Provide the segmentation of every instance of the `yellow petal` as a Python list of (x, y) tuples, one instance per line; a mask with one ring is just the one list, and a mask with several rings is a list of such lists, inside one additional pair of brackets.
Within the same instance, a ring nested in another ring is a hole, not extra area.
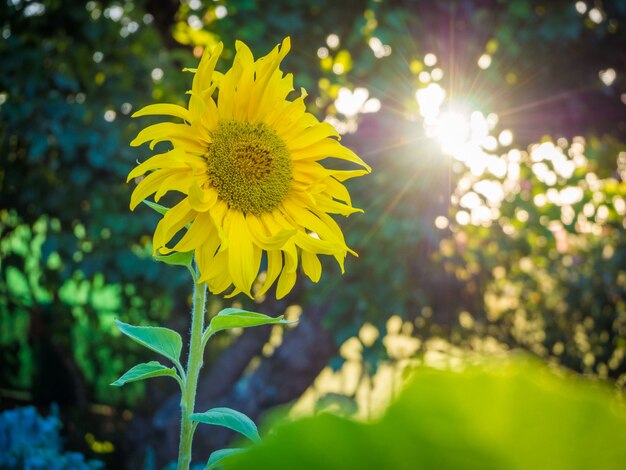
[(230, 275), (228, 271), (228, 253), (224, 251), (217, 252), (210, 255), (205, 251), (205, 245), (201, 246), (203, 256), (207, 256), (208, 262), (205, 262), (205, 268), (201, 270), (201, 276), (200, 281), (209, 282), (210, 280), (226, 276), (230, 279)]
[(149, 126), (142, 130), (130, 144), (132, 146), (138, 146), (146, 142), (150, 141), (150, 148), (153, 149), (158, 142), (165, 141), (170, 141), (177, 146), (180, 145), (192, 153), (197, 153), (201, 154), (205, 152), (207, 147), (211, 140), (207, 132), (203, 132), (200, 126), (192, 126), (185, 124), (163, 123), (160, 123)]
[(293, 179), (301, 182), (310, 184), (328, 178), (332, 173), (332, 171), (326, 168), (316, 161), (308, 160), (299, 160), (294, 162), (293, 163)]
[[(286, 37), (280, 45), (275, 46), (267, 55), (259, 59), (255, 64), (258, 77), (271, 77), (275, 70), (280, 64), (291, 48), (290, 37)], [(266, 87), (262, 79), (260, 79), (258, 85), (262, 91)]]
[(250, 105), (249, 120), (253, 122), (262, 121), (268, 116), (279, 110), (283, 110), (285, 103), (286, 96), (293, 90), (293, 74), (288, 74), (283, 77), (281, 70), (275, 70), (276, 77), (271, 79), (268, 84), (264, 93), (260, 97), (254, 92), (252, 98), (253, 100)]
[(287, 141), (288, 148), (291, 150), (308, 147), (313, 144), (329, 137), (339, 137), (339, 134), (335, 128), (329, 122), (321, 122), (321, 123), (303, 130), (299, 135)]
[(248, 120), (248, 110), (250, 105), (252, 89), (254, 82), (254, 58), (250, 50), (247, 45), (240, 41), (236, 41), (236, 54), (234, 62), (237, 66), (241, 67), (241, 73), (236, 86), (236, 92), (234, 96), (233, 117), (240, 120)]
[(209, 268), (206, 272), (207, 283), (212, 293), (219, 294), (229, 288), (232, 284), (232, 279), (229, 273), (228, 266), (228, 252), (219, 252), (214, 258)]
[(207, 47), (204, 52), (193, 80), (189, 106), (190, 112), (195, 119), (199, 119), (205, 112), (205, 92), (210, 89), (215, 78), (214, 69), (223, 49), (223, 45), (220, 41), (210, 53)]
[(289, 94), (295, 90), (294, 85), (294, 78), (292, 73), (287, 73), (280, 81), (276, 86), (276, 92), (274, 98), (277, 102), (284, 101)]
[[(333, 218), (331, 217), (323, 211), (316, 209), (311, 209), (312, 212), (322, 221), (328, 231), (329, 230), (334, 234), (336, 238), (340, 240), (347, 252), (353, 255), (358, 257), (357, 253), (346, 245), (344, 237), (342, 232), (340, 228)], [(334, 256), (341, 268), (342, 275), (344, 272), (344, 261), (346, 256), (346, 252), (343, 252), (334, 254)]]
[(283, 265), (283, 259), (282, 254), (280, 250), (273, 250), (267, 252), (267, 258), (268, 266), (264, 283), (259, 291), (259, 295), (264, 295), (267, 291), (273, 284), (280, 273), (282, 269)]
[(321, 210), (327, 213), (336, 214), (340, 214), (346, 216), (348, 216), (354, 213), (363, 212), (363, 209), (355, 208), (349, 205), (333, 200), (328, 197), (325, 197), (321, 195), (315, 195), (316, 203), (316, 207)]
[(278, 108), (266, 116), (264, 120), (269, 126), (275, 129), (280, 137), (283, 137), (290, 128), (294, 124), (302, 117), (306, 110), (306, 106), (304, 103), (304, 95), (281, 108)]
[(316, 116), (310, 113), (303, 113), (302, 115), (298, 116), (296, 120), (288, 125), (288, 123), (280, 124), (282, 123), (277, 123), (278, 134), (286, 141), (292, 140), (298, 136), (304, 131), (320, 124), (320, 123)]
[(233, 288), (232, 292), (229, 293), (224, 295), (224, 298), (228, 299), (232, 298), (241, 293), (243, 292), (236, 288)]
[(276, 291), (276, 295), (279, 300), (290, 292), (294, 285), (297, 275), (296, 273), (298, 264), (298, 260), (297, 251), (294, 242), (288, 242), (282, 250), (285, 255), (285, 265), (279, 277)]
[(280, 55), (280, 61), (288, 54), (291, 48), (291, 41), (289, 36), (288, 36), (283, 39), (283, 40), (281, 44)]
[(346, 187), (333, 177), (324, 179), (324, 183), (326, 186), (325, 192), (331, 197), (340, 201), (344, 202), (351, 207), (351, 198), (349, 193)]
[(315, 214), (308, 208), (302, 207), (289, 201), (285, 201), (283, 204), (285, 211), (290, 217), (300, 225), (311, 231), (316, 233), (322, 240), (326, 240), (341, 246), (345, 245), (341, 231), (337, 233), (328, 226), (327, 221), (323, 220), (318, 216), (319, 212)]
[(195, 218), (192, 224), (180, 241), (174, 246), (173, 251), (182, 252), (186, 252), (194, 250), (203, 244), (208, 239), (212, 225), (211, 217), (206, 213), (200, 213)]
[[(276, 101), (273, 101), (276, 85), (279, 85), (282, 78), (282, 73), (277, 67), (266, 75), (258, 75), (254, 85), (250, 103), (250, 116), (253, 116), (254, 120), (260, 119), (269, 113), (276, 104)], [(278, 67), (279, 63), (275, 65)]]
[(217, 127), (218, 119), (218, 109), (213, 99), (209, 97), (205, 101), (206, 106), (203, 114), (201, 120), (202, 125), (209, 131), (213, 130)]
[(306, 251), (302, 251), (301, 258), (302, 256), (302, 266), (305, 273), (312, 281), (317, 283), (321, 276), (322, 271), (322, 267), (318, 257), (314, 254)]
[(157, 139), (164, 140), (164, 136), (169, 136), (174, 135), (178, 137), (189, 138), (189, 134), (191, 127), (187, 124), (176, 124), (167, 122), (165, 123), (160, 123), (149, 126), (141, 130), (135, 138), (130, 144), (132, 146), (138, 146), (143, 144), (143, 143)]
[(223, 251), (227, 249), (229, 245), (229, 240), (227, 234), (228, 232), (224, 229), (226, 217), (228, 213), (228, 205), (219, 199), (209, 213), (210, 214), (219, 236), (221, 242), (220, 251)]
[(252, 94), (252, 100), (250, 104), (250, 114), (255, 120), (263, 117), (271, 110), (272, 104), (272, 100), (275, 96), (271, 82), (279, 86), (282, 79), (282, 73), (279, 69), (280, 64), (290, 49), (290, 38), (285, 38), (280, 46), (275, 47), (267, 56), (257, 62), (256, 66), (257, 70), (257, 75)]
[(228, 272), (224, 272), (209, 281), (208, 285), (212, 293), (217, 295), (222, 293), (226, 290), (232, 286), (232, 280)]
[(267, 225), (262, 222), (263, 215), (265, 218), (272, 217), (268, 214), (262, 214), (260, 219), (254, 215), (248, 214), (246, 219), (251, 236), (254, 243), (261, 248), (265, 250), (276, 250), (281, 248), (287, 240), (293, 236), (296, 232), (296, 230), (287, 230), (282, 228), (278, 231), (272, 231), (268, 230)]
[(191, 122), (191, 114), (188, 109), (176, 104), (152, 104), (145, 107), (134, 113), (131, 117), (133, 118), (151, 115), (169, 115), (180, 118), (188, 122)]
[(276, 60), (280, 47), (279, 45), (276, 45), (267, 55), (259, 58), (255, 63), (255, 67), (258, 77), (270, 75), (274, 69), (276, 65)]
[(202, 245), (195, 249), (195, 258), (200, 274), (200, 279), (206, 282), (205, 275), (212, 263), (220, 244), (220, 239), (214, 226), (211, 221), (210, 227), (207, 228), (208, 234), (207, 238)]
[(316, 254), (335, 255), (339, 253), (346, 253), (347, 249), (340, 244), (333, 242), (317, 238), (304, 232), (298, 232), (294, 238), (295, 243), (298, 247), (302, 248), (303, 252), (307, 251)]
[(158, 170), (153, 172), (143, 179), (141, 181), (134, 190), (131, 196), (130, 209), (133, 210), (140, 203), (150, 195), (156, 192), (164, 181), (170, 176), (172, 175), (173, 170)]
[(192, 90), (196, 92), (200, 92), (205, 90), (211, 86), (214, 72), (215, 66), (223, 50), (223, 42), (219, 42), (211, 52), (206, 47), (195, 74), (192, 86)]
[(219, 87), (224, 77), (224, 74), (218, 71), (214, 71), (212, 76), (213, 82), (213, 84), (215, 84)]
[(313, 196), (311, 190), (311, 186), (304, 191), (290, 191), (286, 200), (290, 200), (304, 207), (315, 207), (317, 204), (317, 200)]
[(330, 170), (330, 174), (336, 179), (341, 182), (345, 181), (349, 179), (362, 176), (369, 173), (368, 171), (364, 170)]
[(189, 188), (189, 201), (192, 208), (198, 212), (205, 212), (212, 208), (215, 204), (217, 202), (218, 196), (217, 192), (212, 188), (201, 188), (196, 179), (194, 179)]
[(286, 271), (295, 273), (297, 269), (298, 265), (298, 258), (296, 246), (293, 241), (288, 241), (282, 249), (282, 251), (285, 255), (284, 260), (284, 267), (283, 271)]
[(256, 262), (255, 255), (255, 251), (243, 213), (237, 210), (229, 210), (231, 220), (228, 234), (230, 243), (228, 253), (229, 272), (236, 287), (247, 295), (251, 297), (250, 290), (253, 283), (258, 272), (259, 266)]
[[(340, 267), (341, 272), (342, 276), (345, 272), (345, 266), (344, 261), (345, 263), (346, 253), (344, 252), (340, 253), (338, 253), (334, 255), (334, 257)], [(356, 256), (357, 256), (355, 252), (354, 254)]]
[(196, 213), (191, 209), (187, 197), (179, 203), (171, 208), (167, 212), (159, 222), (155, 230), (153, 241), (154, 249), (155, 251), (164, 246), (168, 243), (174, 235), (193, 219)]
[(127, 183), (132, 179), (145, 174), (147, 171), (164, 168), (179, 168), (184, 169), (186, 165), (185, 161), (177, 157), (185, 154), (184, 150), (180, 149), (175, 149), (162, 154), (158, 154), (153, 156), (133, 169), (129, 174), (127, 178)]
[(221, 119), (231, 119), (234, 117), (234, 113), (236, 93), (236, 86), (242, 73), (242, 69), (239, 63), (234, 63), (232, 68), (225, 73), (220, 83), (217, 103), (219, 115)]
[(283, 270), (278, 280), (276, 294), (277, 299), (280, 299), (286, 296), (292, 289), (295, 284), (296, 278), (297, 276), (295, 272), (292, 273), (285, 270)]
[[(154, 197), (156, 203), (169, 191), (178, 191), (186, 195), (191, 184), (198, 181), (198, 177), (186, 169), (184, 170), (174, 170), (161, 184)], [(208, 179), (208, 176), (204, 177)]]
[(360, 158), (353, 152), (339, 143), (338, 141), (329, 138), (308, 147), (292, 150), (291, 153), (293, 160), (309, 159), (320, 160), (326, 158), (336, 158), (346, 160), (357, 164), (363, 167), (370, 173), (371, 168)]
[(189, 99), (189, 103), (188, 107), (193, 118), (193, 122), (197, 122), (206, 112), (206, 106), (205, 93), (189, 91), (186, 93), (190, 95)]

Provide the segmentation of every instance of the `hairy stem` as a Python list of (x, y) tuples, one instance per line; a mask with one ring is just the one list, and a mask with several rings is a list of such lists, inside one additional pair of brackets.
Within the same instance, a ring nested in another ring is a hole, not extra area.
[(200, 284), (194, 283), (194, 294), (190, 345), (186, 375), (186, 381), (181, 400), (181, 431), (178, 461), (178, 470), (188, 470), (191, 460), (192, 442), (196, 424), (188, 418), (194, 412), (197, 384), (199, 373), (203, 363), (203, 358), (202, 337), (204, 325), (205, 305), (207, 287), (205, 283)]

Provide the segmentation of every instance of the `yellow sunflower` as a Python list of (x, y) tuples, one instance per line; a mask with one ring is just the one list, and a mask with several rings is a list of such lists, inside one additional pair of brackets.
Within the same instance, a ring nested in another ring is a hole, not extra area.
[[(160, 123), (144, 128), (130, 144), (135, 147), (149, 141), (151, 150), (160, 141), (171, 141), (173, 150), (153, 156), (129, 173), (128, 181), (150, 172), (136, 187), (131, 197), (131, 210), (152, 193), (156, 202), (169, 191), (178, 191), (186, 196), (166, 212), (156, 228), (153, 239), (155, 253), (193, 252), (200, 274), (198, 282), (206, 282), (213, 293), (219, 294), (234, 286), (229, 296), (242, 292), (248, 295), (259, 271), (263, 252), (267, 255), (267, 274), (259, 293), (263, 294), (278, 279), (276, 295), (280, 299), (293, 288), (299, 261), (305, 273), (315, 283), (322, 274), (318, 255), (333, 255), (343, 270), (344, 260), (348, 252), (355, 254), (346, 244), (341, 229), (329, 214), (349, 215), (362, 210), (352, 207), (349, 194), (342, 181), (370, 172), (369, 166), (350, 150), (339, 143), (339, 135), (333, 126), (306, 112), (304, 101), (306, 92), (291, 102), (286, 98), (293, 89), (292, 74), (283, 75), (279, 67), (291, 46), (287, 38), (267, 55), (255, 61), (250, 49), (238, 40), (233, 65), (224, 75), (214, 69), (223, 48), (220, 42), (212, 52), (205, 51), (194, 76), (188, 108), (173, 104), (152, 104), (138, 111), (132, 116), (167, 115), (182, 119), (179, 123)], [(355, 170), (335, 170), (324, 167), (320, 162), (329, 157), (350, 161), (364, 168)], [(171, 247), (167, 246), (175, 235), (189, 225), (185, 234)]]

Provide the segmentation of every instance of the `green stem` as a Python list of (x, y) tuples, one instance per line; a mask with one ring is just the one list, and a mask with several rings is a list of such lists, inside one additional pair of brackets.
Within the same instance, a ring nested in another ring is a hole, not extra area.
[(194, 432), (197, 424), (193, 422), (188, 418), (194, 412), (197, 383), (200, 370), (203, 364), (203, 356), (202, 339), (204, 324), (206, 294), (207, 288), (206, 283), (198, 284), (194, 282), (194, 294), (190, 346), (188, 358), (185, 387), (182, 393), (181, 406), (181, 431), (178, 461), (178, 470), (188, 470), (191, 461), (192, 441)]

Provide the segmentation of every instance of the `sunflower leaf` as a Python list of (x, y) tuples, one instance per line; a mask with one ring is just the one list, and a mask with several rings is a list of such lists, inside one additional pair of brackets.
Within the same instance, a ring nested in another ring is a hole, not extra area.
[(138, 343), (166, 357), (178, 365), (182, 346), (182, 339), (178, 333), (169, 329), (161, 327), (149, 327), (135, 326), (127, 324), (118, 320), (114, 320), (120, 331)]
[(141, 201), (157, 212), (163, 215), (165, 215), (169, 209), (169, 208), (166, 207), (161, 205), (147, 200), (146, 200)]
[(155, 260), (171, 265), (185, 266), (186, 267), (191, 268), (192, 263), (194, 254), (193, 255), (193, 250), (189, 252), (178, 252), (168, 255), (158, 255), (154, 256)]
[(202, 341), (206, 342), (211, 336), (220, 331), (235, 328), (241, 328), (259, 326), (269, 324), (291, 324), (296, 322), (285, 320), (283, 315), (274, 318), (264, 314), (233, 308), (228, 308), (221, 311), (213, 317), (209, 325), (205, 330)]
[(120, 387), (128, 383), (155, 377), (164, 376), (170, 376), (178, 380), (180, 380), (174, 368), (169, 368), (156, 361), (151, 361), (151, 362), (139, 364), (133, 367), (110, 385)]
[(213, 470), (220, 467), (221, 460), (229, 456), (241, 453), (245, 451), (245, 449), (239, 448), (231, 448), (229, 449), (223, 449), (214, 451), (211, 455), (204, 470)]
[(220, 426), (229, 428), (245, 436), (254, 442), (260, 441), (260, 437), (256, 425), (249, 417), (242, 413), (233, 409), (224, 407), (220, 407), (211, 409), (203, 413), (194, 413), (188, 417), (193, 421), (205, 424)]

